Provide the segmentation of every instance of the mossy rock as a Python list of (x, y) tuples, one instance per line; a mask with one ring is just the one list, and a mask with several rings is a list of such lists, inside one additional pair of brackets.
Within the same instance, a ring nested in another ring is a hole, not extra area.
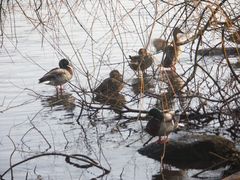
[[(163, 162), (174, 166), (178, 168), (185, 169), (202, 169), (212, 167), (216, 169), (222, 166), (225, 166), (231, 163), (232, 159), (236, 157), (240, 157), (240, 152), (236, 150), (234, 143), (229, 140), (219, 136), (211, 135), (184, 135), (174, 139), (170, 139), (166, 144), (164, 157)], [(138, 150), (139, 153), (155, 160), (160, 161), (164, 151), (164, 144), (153, 143)]]

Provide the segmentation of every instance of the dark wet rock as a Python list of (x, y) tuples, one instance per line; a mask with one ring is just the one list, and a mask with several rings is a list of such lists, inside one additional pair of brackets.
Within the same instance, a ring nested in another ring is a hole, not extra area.
[[(174, 139), (170, 139), (168, 143), (166, 143), (166, 147), (163, 162), (182, 169), (201, 169), (208, 168), (212, 166), (214, 170), (215, 169), (226, 166), (226, 165), (230, 164), (235, 160), (240, 157), (240, 152), (236, 150), (234, 143), (229, 140), (219, 136), (211, 135), (184, 135)], [(161, 161), (161, 157), (164, 151), (164, 144), (153, 143), (138, 150), (139, 153), (143, 155), (158, 161)]]
[[(198, 55), (205, 56), (223, 56), (224, 54), (224, 52), (222, 48), (206, 48), (204, 49), (199, 49), (197, 52)], [(239, 56), (240, 54), (240, 48), (232, 47), (227, 47), (226, 49), (225, 47), (226, 54), (229, 56)]]

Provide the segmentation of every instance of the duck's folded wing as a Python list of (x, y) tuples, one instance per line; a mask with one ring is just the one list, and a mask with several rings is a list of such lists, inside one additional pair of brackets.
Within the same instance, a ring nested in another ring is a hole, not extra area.
[(106, 90), (106, 86), (108, 79), (105, 79), (95, 90), (94, 88), (94, 92), (100, 93), (101, 92), (105, 91)]
[(120, 92), (123, 87), (123, 83), (120, 81), (116, 79), (112, 78), (108, 78), (104, 80), (94, 91), (94, 92), (101, 93), (106, 95), (117, 92)]
[(54, 68), (52, 69), (45, 74), (44, 73), (43, 77), (48, 75), (49, 74), (50, 74), (55, 71), (61, 68)]
[(68, 80), (66, 76), (67, 76), (68, 71), (64, 69), (59, 68), (55, 68), (51, 70), (47, 73), (41, 78), (39, 79), (39, 83), (49, 81), (66, 81)]
[(140, 56), (138, 55), (134, 56), (130, 56), (129, 54), (129, 58), (132, 60), (130, 61), (137, 62), (140, 60)]
[(159, 136), (159, 133), (160, 125), (159, 121), (157, 121), (154, 119), (150, 119), (146, 126), (145, 131), (148, 133), (152, 136)]
[(164, 55), (164, 58), (162, 62), (160, 63), (165, 67), (170, 67), (172, 64), (175, 57), (175, 53), (174, 48), (170, 45), (168, 46), (167, 46), (163, 55)]

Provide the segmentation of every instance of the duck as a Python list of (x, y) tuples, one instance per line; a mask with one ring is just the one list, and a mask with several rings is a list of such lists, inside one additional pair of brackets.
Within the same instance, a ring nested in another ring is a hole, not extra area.
[(153, 58), (151, 54), (144, 48), (140, 48), (138, 52), (138, 55), (134, 56), (130, 56), (129, 54), (129, 57), (131, 60), (129, 64), (130, 68), (135, 71), (137, 71), (141, 70), (143, 72), (152, 65), (153, 61)]
[(177, 113), (173, 112), (175, 111), (171, 111), (165, 110), (167, 111), (162, 111), (157, 108), (152, 108), (148, 113), (148, 117), (151, 117), (148, 122), (146, 126), (145, 131), (153, 137), (158, 136), (159, 138), (157, 142), (157, 143), (162, 144), (167, 142), (168, 140), (168, 136), (169, 134), (177, 129), (179, 125), (178, 121), (180, 120), (180, 116), (177, 111)]
[(174, 70), (174, 71), (176, 70), (175, 65), (178, 63), (182, 50), (180, 39), (179, 35), (183, 33), (179, 27), (175, 27), (173, 30), (173, 39), (172, 43), (169, 44), (167, 41), (160, 39), (155, 39), (153, 42), (154, 48), (155, 46), (156, 51), (163, 51), (164, 53), (164, 57), (161, 63), (162, 66), (166, 68), (170, 68)]
[(39, 79), (39, 83), (47, 82), (46, 83), (47, 85), (51, 85), (56, 87), (58, 93), (58, 87), (60, 87), (61, 92), (63, 89), (63, 85), (71, 80), (73, 76), (73, 69), (71, 65), (70, 64), (69, 60), (65, 59), (61, 59), (59, 62), (59, 67), (53, 69), (48, 72)]
[(171, 44), (167, 41), (163, 39), (159, 38), (153, 40), (153, 45), (155, 48), (157, 52), (162, 51), (164, 51), (167, 46)]
[(103, 81), (93, 92), (99, 95), (105, 95), (107, 96), (111, 94), (118, 93), (122, 90), (124, 85), (123, 81), (123, 77), (121, 73), (117, 70), (113, 70), (109, 73), (109, 77), (104, 80)]
[(233, 42), (237, 44), (240, 44), (240, 28), (239, 30), (229, 35), (226, 39), (227, 40)]

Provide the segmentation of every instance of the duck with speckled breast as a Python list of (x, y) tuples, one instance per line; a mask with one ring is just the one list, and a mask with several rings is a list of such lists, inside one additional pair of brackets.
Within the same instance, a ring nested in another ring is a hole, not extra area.
[(59, 62), (59, 67), (53, 69), (48, 72), (39, 79), (39, 83), (47, 82), (46, 83), (47, 85), (51, 85), (56, 87), (57, 93), (58, 91), (58, 86), (59, 88), (62, 93), (63, 88), (62, 86), (66, 83), (70, 81), (72, 79), (73, 75), (73, 69), (71, 65), (70, 64), (69, 60), (65, 59), (61, 59)]
[(144, 48), (140, 48), (138, 52), (138, 55), (134, 56), (130, 56), (129, 54), (129, 57), (131, 60), (129, 64), (130, 68), (135, 71), (140, 71), (140, 70), (144, 73), (146, 69), (150, 67), (152, 64), (154, 60), (153, 59), (152, 55)]
[(162, 111), (156, 108), (152, 108), (148, 113), (148, 117), (150, 117), (150, 118), (146, 126), (145, 131), (153, 137), (158, 136), (159, 138), (160, 139), (156, 142), (160, 144), (165, 143), (168, 141), (168, 135), (172, 132), (176, 130), (179, 126), (183, 126), (183, 124), (179, 123), (180, 117), (180, 115), (178, 111), (175, 112), (166, 110), (167, 111)]

